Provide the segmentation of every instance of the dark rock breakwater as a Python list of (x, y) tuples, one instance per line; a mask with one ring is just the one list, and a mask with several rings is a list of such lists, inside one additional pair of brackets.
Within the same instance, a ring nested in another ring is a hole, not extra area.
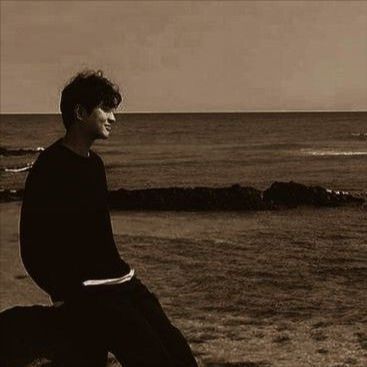
[(228, 210), (240, 211), (249, 210), (267, 210), (285, 208), (293, 208), (299, 206), (309, 205), (320, 207), (332, 207), (344, 205), (354, 205), (363, 204), (366, 200), (361, 196), (353, 195), (347, 192), (330, 190), (319, 186), (307, 186), (302, 184), (291, 182), (274, 182), (268, 189), (263, 192), (251, 187), (243, 187), (239, 185), (223, 188), (196, 187), (192, 188), (168, 188), (137, 190), (128, 190), (122, 189), (110, 192), (110, 206), (112, 209), (127, 210), (174, 210), (195, 211)]
[(205, 187), (183, 188), (176, 187), (172, 188), (163, 188), (139, 190), (126, 190), (122, 189), (110, 192), (110, 207), (114, 209), (137, 210), (141, 209), (148, 210), (184, 210), (188, 211), (213, 210), (259, 210), (268, 208), (262, 198), (262, 192), (252, 187), (242, 187), (239, 185), (235, 185), (225, 188), (211, 188)]
[(0, 202), (5, 202), (18, 201), (22, 200), (24, 192), (24, 190), (22, 189), (18, 190), (12, 189), (0, 189)]
[(325, 206), (327, 207), (340, 206), (344, 204), (362, 204), (366, 200), (361, 196), (353, 195), (344, 191), (335, 191), (319, 186), (308, 186), (293, 182), (286, 183), (284, 182), (274, 182), (263, 194), (263, 200), (267, 203), (270, 208), (279, 207), (293, 208), (294, 207), (308, 205), (321, 207)]
[[(124, 189), (109, 191), (109, 204), (111, 209), (120, 210), (162, 210), (185, 211), (211, 211), (215, 210), (226, 211), (265, 210), (288, 208), (293, 208), (300, 206), (333, 207), (345, 205), (362, 205), (366, 203), (366, 198), (362, 195), (356, 195), (343, 191), (337, 191), (324, 188), (320, 186), (308, 186), (293, 182), (274, 182), (268, 189), (263, 192), (252, 187), (245, 187), (238, 185), (222, 188), (198, 187), (181, 187), (128, 190)], [(5, 202), (21, 200), (24, 190), (4, 190), (0, 191), (0, 202)]]

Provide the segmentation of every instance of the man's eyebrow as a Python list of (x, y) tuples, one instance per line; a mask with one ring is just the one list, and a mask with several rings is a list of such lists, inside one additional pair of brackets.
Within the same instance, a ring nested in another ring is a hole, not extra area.
[(114, 107), (113, 107), (106, 105), (103, 104), (99, 107), (105, 111), (109, 112), (114, 110)]

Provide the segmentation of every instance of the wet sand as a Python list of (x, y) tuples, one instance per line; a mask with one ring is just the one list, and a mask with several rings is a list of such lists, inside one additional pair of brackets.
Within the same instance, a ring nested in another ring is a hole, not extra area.
[[(291, 367), (299, 366), (340, 367), (356, 366), (363, 367), (367, 364), (367, 232), (365, 211), (351, 213), (347, 210), (309, 210), (305, 223), (309, 223), (307, 228), (295, 221), (289, 223), (289, 214), (275, 213), (226, 214), (162, 213), (113, 212), (112, 216), (116, 238), (121, 254), (137, 271), (139, 277), (156, 293), (169, 316), (187, 337), (200, 364), (204, 366)], [(0, 204), (1, 221), (0, 310), (16, 305), (49, 304), (48, 297), (37, 288), (28, 277), (19, 259), (17, 226), (19, 218), (19, 203)], [(279, 228), (276, 245), (272, 241), (274, 227)], [(252, 232), (260, 239), (249, 241), (247, 236)], [(231, 232), (227, 235), (224, 226), (231, 226)], [(294, 210), (294, 217), (305, 215)], [(109, 366), (117, 365), (111, 357)]]

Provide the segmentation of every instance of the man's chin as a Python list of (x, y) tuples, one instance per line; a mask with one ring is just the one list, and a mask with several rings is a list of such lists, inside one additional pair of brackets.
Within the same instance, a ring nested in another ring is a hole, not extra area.
[(98, 140), (107, 140), (109, 137), (110, 133), (106, 133), (108, 134), (103, 134), (99, 135), (94, 139)]

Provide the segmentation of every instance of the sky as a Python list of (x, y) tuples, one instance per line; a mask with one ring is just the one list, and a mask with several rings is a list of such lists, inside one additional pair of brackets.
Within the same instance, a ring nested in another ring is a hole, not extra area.
[(124, 96), (123, 111), (132, 112), (306, 111), (319, 110), (367, 110), (367, 1), (113, 1), (7, 1), (1, 0), (1, 50), (0, 109), (2, 113), (59, 113), (59, 97), (64, 84), (77, 72), (87, 68), (102, 69), (107, 77), (119, 84)]

